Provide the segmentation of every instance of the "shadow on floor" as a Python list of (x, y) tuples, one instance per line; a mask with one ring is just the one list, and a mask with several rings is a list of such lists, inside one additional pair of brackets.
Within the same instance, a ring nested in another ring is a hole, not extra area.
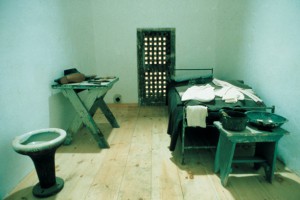
[[(72, 135), (72, 143), (68, 145), (63, 145), (58, 149), (57, 153), (100, 153), (102, 149), (103, 148), (100, 148), (97, 142), (94, 138), (92, 134), (88, 129), (87, 127), (82, 127), (78, 132), (78, 133)], [(106, 140), (107, 141), (109, 141), (109, 138), (113, 129), (110, 124), (105, 123), (101, 124), (97, 123), (97, 125), (100, 129)]]

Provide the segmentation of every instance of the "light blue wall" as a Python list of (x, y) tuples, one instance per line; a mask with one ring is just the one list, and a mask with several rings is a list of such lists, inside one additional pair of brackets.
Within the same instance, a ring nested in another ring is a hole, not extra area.
[(215, 50), (216, 18), (217, 6), (216, 1), (198, 0), (188, 0), (184, 1), (180, 0), (132, 0), (128, 1), (110, 0), (93, 0), (94, 16), (96, 56), (97, 62), (97, 74), (108, 75), (116, 75), (120, 77), (120, 80), (108, 94), (106, 98), (107, 102), (112, 102), (112, 96), (116, 93), (122, 94), (123, 103), (136, 103), (138, 99), (137, 70), (137, 38), (136, 36), (137, 28), (157, 28), (161, 27), (176, 28), (176, 66), (181, 68), (188, 67), (206, 67), (215, 65)]
[(0, 90), (1, 94), (0, 103), (0, 153), (0, 199), (2, 199), (27, 173), (33, 169), (33, 164), (28, 157), (20, 155), (13, 151), (11, 144), (12, 139), (16, 136), (32, 130), (43, 128), (54, 127), (66, 128), (69, 122), (70, 117), (74, 112), (68, 101), (59, 93), (50, 89), (54, 79), (62, 76), (64, 69), (71, 67), (77, 67), (81, 72), (90, 73), (94, 72), (95, 62), (94, 52), (93, 29), (91, 10), (89, 1), (69, 1), (54, 0), (48, 1), (30, 0), (32, 1), (0, 0), (0, 7)]
[(300, 91), (300, 81), (299, 83), (300, 69), (300, 1), (296, 0), (266, 0), (262, 1), (258, 0), (244, 1), (234, 0), (220, 1), (218, 7), (217, 34), (217, 46), (216, 73), (220, 78), (235, 79), (242, 79), (253, 87), (256, 92), (264, 99), (266, 104), (276, 106), (276, 113), (285, 116), (290, 121), (282, 127), (290, 131), (290, 135), (283, 137), (279, 144), (279, 156), (286, 164), (291, 169), (300, 175), (300, 150), (299, 146), (300, 142), (300, 109), (299, 105)]
[(242, 1), (238, 0), (217, 0), (213, 1), (197, 0), (182, 1), (178, 0), (128, 1), (104, 0), (100, 1), (94, 0), (93, 8), (94, 12), (95, 42), (96, 49), (95, 53), (97, 61), (97, 73), (105, 75), (116, 75), (120, 77), (120, 81), (105, 98), (109, 102), (113, 102), (112, 96), (117, 93), (121, 94), (125, 103), (137, 102), (137, 79), (136, 28), (167, 27), (176, 27), (176, 67), (181, 68), (214, 66), (217, 77), (229, 79), (242, 79), (254, 87), (254, 91), (258, 92), (268, 105), (275, 105), (277, 113), (287, 117), (290, 121), (284, 127), (292, 133), (280, 140), (279, 151), (279, 156), (291, 169), (300, 175), (300, 160), (296, 158), (300, 150), (296, 147), (300, 144), (299, 127), (298, 123), (299, 119), (299, 108), (296, 102), (299, 97), (299, 83), (296, 75), (299, 75), (299, 48), (300, 16), (299, 1), (295, 0), (267, 0), (263, 1), (255, 0)]
[(49, 88), (54, 79), (62, 75), (63, 70), (70, 67), (76, 67), (85, 74), (112, 75), (120, 76), (120, 80), (106, 97), (106, 101), (113, 102), (112, 96), (117, 93), (122, 95), (123, 103), (137, 103), (137, 73), (136, 32), (137, 28), (176, 27), (176, 68), (204, 67), (213, 66), (219, 78), (243, 79), (253, 87), (269, 105), (276, 105), (276, 111), (291, 120), (283, 127), (292, 133), (280, 140), (279, 155), (289, 168), (300, 174), (299, 147), (300, 142), (299, 109), (296, 101), (299, 97), (299, 62), (300, 8), (298, 0), (267, 0), (263, 1), (255, 0), (185, 0), (132, 0), (128, 1), (110, 0), (92, 0), (88, 1), (72, 0), (32, 1), (0, 0), (0, 89), (1, 93), (0, 104), (0, 145), (1, 155), (0, 170), (0, 199), (34, 167), (29, 159), (14, 152), (11, 147), (13, 137), (34, 129), (49, 127), (67, 127), (70, 117), (74, 112), (68, 101), (59, 93)]

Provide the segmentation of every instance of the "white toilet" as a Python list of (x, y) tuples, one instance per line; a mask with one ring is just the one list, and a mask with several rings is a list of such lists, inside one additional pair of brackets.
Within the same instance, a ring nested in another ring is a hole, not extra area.
[(64, 181), (60, 178), (55, 176), (55, 163), (54, 159), (56, 150), (64, 141), (66, 137), (66, 131), (61, 129), (55, 128), (49, 128), (45, 129), (42, 129), (29, 132), (17, 137), (13, 140), (12, 145), (15, 151), (21, 154), (29, 156), (33, 160), (39, 180), (39, 183), (36, 184), (33, 189), (33, 194), (38, 197), (47, 197), (53, 195), (57, 193), (62, 189), (64, 185)]

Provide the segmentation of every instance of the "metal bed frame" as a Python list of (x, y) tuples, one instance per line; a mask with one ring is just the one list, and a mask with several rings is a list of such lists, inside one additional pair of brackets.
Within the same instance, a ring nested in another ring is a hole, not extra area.
[[(181, 152), (182, 158), (181, 162), (184, 166), (185, 162), (185, 152), (186, 150), (197, 149), (214, 149), (218, 146), (214, 145), (212, 145), (206, 144), (198, 146), (196, 145), (186, 145), (186, 128), (190, 126), (187, 125), (186, 114), (186, 107), (182, 102), (183, 110), (182, 131), (181, 138)], [(230, 108), (233, 110), (266, 110), (270, 109), (273, 114), (275, 111), (275, 106), (266, 107), (268, 106), (264, 107), (242, 107)], [(185, 70), (189, 71), (193, 70), (210, 71), (213, 76), (213, 68), (205, 68), (203, 69), (175, 69), (175, 71), (181, 71)], [(212, 125), (206, 125), (209, 127), (214, 127), (213, 123)], [(204, 141), (203, 141), (204, 143), (206, 142)]]

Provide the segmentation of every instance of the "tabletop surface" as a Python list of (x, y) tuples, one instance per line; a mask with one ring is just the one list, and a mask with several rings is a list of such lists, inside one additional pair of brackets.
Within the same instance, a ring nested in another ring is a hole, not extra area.
[(222, 122), (216, 121), (215, 120), (214, 125), (220, 130), (221, 134), (225, 134), (228, 137), (260, 137), (267, 136), (265, 137), (272, 136), (282, 136), (289, 133), (285, 130), (281, 128), (277, 128), (272, 130), (273, 131), (268, 131), (260, 130), (254, 127), (250, 126), (246, 126), (246, 129), (242, 131), (231, 131), (224, 129), (221, 123)]
[(52, 88), (55, 89), (87, 89), (100, 88), (104, 88), (111, 87), (114, 83), (118, 81), (120, 79), (117, 77), (112, 77), (114, 78), (98, 79), (88, 81), (84, 81), (79, 83), (61, 84), (56, 84), (52, 85)]

